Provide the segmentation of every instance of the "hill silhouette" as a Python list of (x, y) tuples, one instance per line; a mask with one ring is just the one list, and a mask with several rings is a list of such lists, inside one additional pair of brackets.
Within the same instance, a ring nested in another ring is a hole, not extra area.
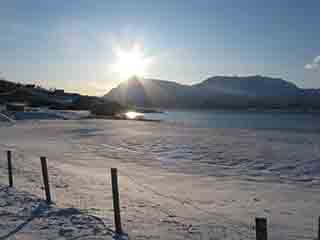
[(320, 90), (314, 89), (301, 89), (291, 82), (278, 78), (274, 78), (256, 75), (257, 76), (247, 76), (243, 77), (233, 76), (217, 76), (209, 78), (197, 84), (191, 85), (185, 85), (170, 81), (133, 77), (122, 83), (105, 95), (105, 98), (119, 103), (123, 105), (132, 105), (140, 107), (177, 108), (274, 108), (320, 108)]

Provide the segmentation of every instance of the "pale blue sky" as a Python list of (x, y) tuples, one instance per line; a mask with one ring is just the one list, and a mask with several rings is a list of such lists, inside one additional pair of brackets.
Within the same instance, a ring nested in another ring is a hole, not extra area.
[(154, 60), (147, 70), (146, 77), (172, 80), (188, 84), (198, 82), (212, 75), (241, 75), (258, 74), (284, 78), (293, 82), (302, 87), (320, 88), (319, 56), (320, 52), (320, 0), (303, 1), (299, 0), (241, 0), (175, 1), (171, 0), (153, 1), (140, 0), (136, 1), (76, 0), (57, 0), (53, 1), (33, 0), (24, 1), (18, 0), (2, 0), (0, 10), (0, 71), (7, 79), (24, 82), (36, 82), (49, 87), (63, 87), (70, 90), (93, 94), (102, 94), (122, 80), (117, 74), (110, 71), (109, 65), (115, 62), (113, 47), (130, 48), (135, 42), (143, 46), (146, 56), (151, 56)]

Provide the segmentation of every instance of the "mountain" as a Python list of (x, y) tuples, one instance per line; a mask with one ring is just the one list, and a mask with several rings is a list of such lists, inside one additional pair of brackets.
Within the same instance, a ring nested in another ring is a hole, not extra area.
[(110, 100), (111, 99), (121, 104), (126, 105), (132, 105), (144, 107), (163, 107), (180, 106), (182, 101), (189, 99), (193, 93), (192, 89), (188, 86), (168, 81), (149, 79), (140, 79), (133, 77), (127, 81), (122, 83), (116, 88), (111, 90), (105, 97)]
[(114, 101), (124, 105), (133, 105), (139, 107), (178, 108), (249, 108), (247, 107), (259, 108), (320, 108), (320, 90), (314, 89), (301, 89), (294, 84), (279, 78), (274, 78), (256, 75), (258, 76), (247, 76), (243, 77), (233, 76), (217, 76), (209, 78), (200, 83), (192, 85), (185, 85), (170, 81), (166, 81), (153, 79), (148, 79), (133, 77), (117, 86), (104, 96), (106, 99)]

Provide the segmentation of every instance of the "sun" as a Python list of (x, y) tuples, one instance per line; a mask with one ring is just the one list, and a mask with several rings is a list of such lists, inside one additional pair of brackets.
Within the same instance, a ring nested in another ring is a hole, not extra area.
[(126, 79), (127, 79), (133, 76), (141, 77), (145, 75), (146, 73), (147, 68), (151, 61), (151, 57), (146, 57), (141, 46), (137, 44), (135, 44), (131, 49), (127, 50), (119, 47), (115, 48), (115, 51), (116, 61), (112, 66), (112, 70), (120, 75), (121, 78)]

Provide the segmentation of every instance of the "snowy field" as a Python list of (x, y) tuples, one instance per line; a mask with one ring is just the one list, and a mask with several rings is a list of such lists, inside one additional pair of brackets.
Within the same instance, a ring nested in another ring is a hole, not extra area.
[[(74, 208), (58, 208), (52, 205), (48, 206), (45, 201), (27, 192), (23, 192), (1, 185), (0, 186), (0, 211), (1, 219), (6, 220), (0, 222), (0, 239), (77, 239), (87, 239), (106, 240), (111, 239), (114, 234), (113, 232), (103, 220)], [(95, 235), (95, 239), (91, 237)]]
[[(96, 120), (50, 120), (46, 121), (17, 121), (14, 125), (0, 127), (0, 150), (5, 160), (5, 150), (12, 150), (15, 169), (15, 186), (20, 189), (42, 196), (39, 156), (47, 156), (49, 163), (50, 178), (55, 201), (58, 207), (75, 207), (94, 215), (113, 221), (109, 167), (118, 167), (123, 222), (125, 231), (134, 239), (254, 239), (254, 217), (259, 216), (267, 217), (269, 222), (269, 236), (273, 239), (314, 239), (317, 232), (317, 219), (320, 214), (320, 136), (318, 132), (232, 129), (210, 129), (183, 127), (175, 124), (128, 121)], [(0, 184), (7, 184), (6, 161), (0, 161)]]

